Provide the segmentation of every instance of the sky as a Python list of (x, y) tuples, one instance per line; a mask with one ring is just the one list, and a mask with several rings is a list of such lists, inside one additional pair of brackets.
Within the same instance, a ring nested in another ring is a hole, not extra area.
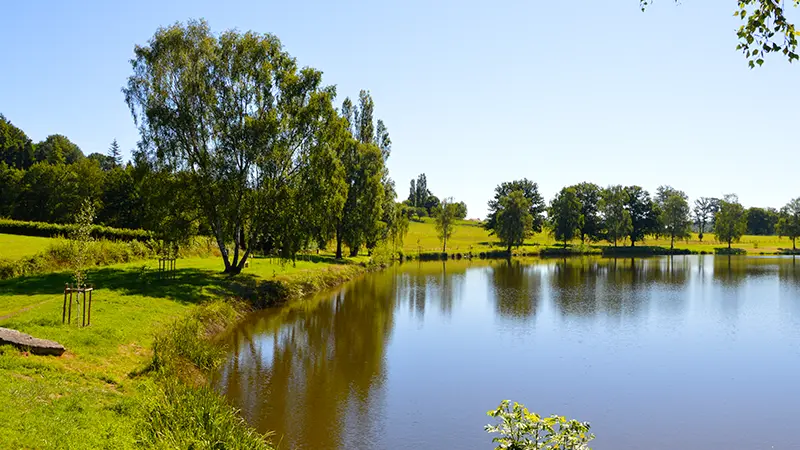
[(232, 28), (275, 34), (300, 64), (323, 70), (325, 84), (337, 85), (338, 102), (367, 88), (376, 103), (375, 115), (386, 123), (394, 146), (388, 163), (400, 200), (407, 198), (409, 181), (424, 171), (433, 194), (467, 202), (470, 217), (485, 217), (487, 203), (499, 183), (525, 177), (536, 182), (547, 201), (565, 186), (588, 180), (600, 185), (637, 184), (652, 192), (663, 183), (685, 191), (691, 199), (735, 193), (745, 206), (781, 206), (800, 194), (800, 178), (796, 174), (800, 64), (772, 56), (762, 68), (750, 70), (743, 55), (736, 50), (736, 0), (661, 0), (642, 13), (637, 0), (513, 1), (399, 1), (393, 2), (205, 1), (199, 0), (115, 2), (56, 0), (6, 3), (0, 21), (0, 112), (37, 142), (50, 134), (64, 134), (86, 153), (105, 152), (115, 137), (128, 155), (140, 137), (120, 91), (130, 73), (134, 46), (146, 44), (158, 27), (204, 17), (216, 33)]

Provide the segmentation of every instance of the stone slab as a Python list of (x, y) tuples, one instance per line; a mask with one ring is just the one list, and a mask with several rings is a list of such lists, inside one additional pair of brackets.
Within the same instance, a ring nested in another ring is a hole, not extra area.
[(27, 334), (11, 329), (0, 327), (0, 345), (5, 344), (10, 344), (23, 350), (29, 351), (34, 354), (41, 355), (47, 355), (60, 356), (65, 352), (65, 348), (60, 344), (54, 341), (36, 338)]

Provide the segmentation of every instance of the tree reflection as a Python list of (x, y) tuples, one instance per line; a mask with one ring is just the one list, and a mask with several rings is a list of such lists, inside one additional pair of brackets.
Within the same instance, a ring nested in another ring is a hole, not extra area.
[(496, 311), (501, 317), (520, 319), (526, 319), (535, 315), (541, 297), (541, 278), (535, 271), (531, 270), (534, 266), (527, 266), (513, 260), (508, 260), (498, 263), (492, 267), (491, 277), (492, 283), (491, 290), (494, 297)]
[(395, 276), (367, 277), (351, 284), (332, 297), (317, 298), (286, 307), (239, 327), (231, 338), (235, 347), (234, 355), (222, 370), (227, 395), (251, 423), (261, 431), (274, 430), (285, 448), (341, 448), (344, 441), (344, 423), (349, 420), (359, 423), (361, 432), (369, 433), (376, 416), (370, 413), (375, 392), (381, 389), (386, 376), (384, 352), (393, 326), (393, 310), (396, 292)]

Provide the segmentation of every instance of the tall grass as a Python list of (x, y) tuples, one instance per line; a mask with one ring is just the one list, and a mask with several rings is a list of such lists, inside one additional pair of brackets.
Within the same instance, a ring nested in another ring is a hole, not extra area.
[(189, 314), (176, 321), (155, 338), (153, 349), (153, 359), (145, 371), (155, 374), (157, 383), (144, 397), (143, 414), (137, 434), (141, 443), (147, 447), (158, 448), (271, 449), (267, 435), (260, 434), (248, 426), (233, 407), (206, 385), (205, 374), (219, 366), (225, 356), (225, 349), (215, 341), (214, 337), (240, 319), (250, 309), (246, 303), (235, 300), (214, 300), (198, 306)]

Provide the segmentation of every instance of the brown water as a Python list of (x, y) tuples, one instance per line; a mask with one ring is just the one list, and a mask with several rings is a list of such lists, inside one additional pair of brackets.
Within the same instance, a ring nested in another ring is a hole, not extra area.
[(491, 438), (482, 429), (490, 420), (484, 413), (508, 397), (542, 414), (556, 413), (591, 422), (595, 449), (800, 449), (797, 421), (800, 404), (800, 263), (790, 258), (693, 256), (655, 259), (579, 259), (520, 262), (449, 262), (404, 264), (354, 281), (335, 291), (251, 315), (231, 336), (231, 352), (214, 385), (231, 400), (250, 424), (263, 431), (272, 430), (282, 449), (492, 449)]

